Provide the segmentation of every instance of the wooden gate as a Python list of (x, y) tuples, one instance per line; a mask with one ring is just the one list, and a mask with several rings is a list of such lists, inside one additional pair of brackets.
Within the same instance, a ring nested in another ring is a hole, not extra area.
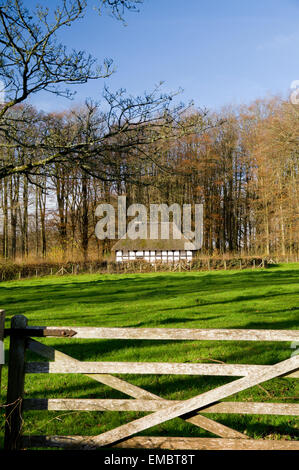
[[(194, 329), (141, 328), (42, 327), (36, 326), (28, 327), (26, 316), (15, 316), (12, 320), (10, 329), (4, 331), (10, 336), (10, 348), (5, 437), (5, 448), (10, 450), (33, 447), (50, 447), (92, 449), (103, 447), (185, 450), (223, 450), (227, 449), (242, 450), (299, 450), (299, 441), (250, 439), (248, 436), (207, 417), (200, 413), (222, 413), (276, 415), (288, 415), (299, 416), (299, 404), (272, 403), (222, 402), (221, 400), (254, 386), (278, 377), (287, 377), (299, 378), (299, 354), (274, 365), (259, 365), (200, 363), (116, 362), (81, 362), (63, 353), (37, 341), (32, 337), (65, 337), (68, 342), (73, 338), (103, 339), (158, 340), (277, 341), (299, 341), (299, 330)], [(22, 436), (22, 410), (53, 410), (112, 411), (143, 411), (152, 413), (96, 436)], [(131, 399), (23, 399), (25, 373), (80, 373), (126, 394)], [(242, 377), (231, 382), (186, 400), (167, 400), (132, 384), (111, 374), (162, 374), (224, 376)], [(145, 430), (177, 417), (215, 434), (218, 438), (164, 437), (147, 437), (135, 435)], [(49, 362), (25, 362), (25, 352), (26, 348), (49, 360)]]

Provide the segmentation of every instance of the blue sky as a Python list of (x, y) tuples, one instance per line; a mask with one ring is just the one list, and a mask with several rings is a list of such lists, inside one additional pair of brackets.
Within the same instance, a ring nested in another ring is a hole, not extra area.
[[(276, 94), (287, 96), (292, 80), (299, 80), (299, 0), (145, 0), (138, 13), (126, 13), (127, 27), (106, 15), (100, 17), (90, 8), (86, 17), (71, 28), (60, 34), (60, 39), (71, 48), (87, 50), (101, 62), (106, 57), (112, 57), (117, 71), (109, 78), (77, 87), (77, 94), (73, 103), (44, 93), (35, 96), (30, 100), (36, 106), (47, 111), (60, 110), (84, 101), (87, 96), (96, 100), (100, 99), (104, 82), (112, 89), (124, 88), (131, 94), (142, 94), (144, 90), (150, 90), (161, 80), (165, 82), (163, 87), (164, 91), (172, 91), (182, 87), (184, 91), (180, 98), (185, 102), (193, 99), (196, 106), (218, 109), (228, 104), (248, 103), (254, 99)], [(25, 5), (29, 7), (37, 2), (33, 0), (24, 0)], [(90, 5), (95, 4), (97, 0), (91, 0)]]

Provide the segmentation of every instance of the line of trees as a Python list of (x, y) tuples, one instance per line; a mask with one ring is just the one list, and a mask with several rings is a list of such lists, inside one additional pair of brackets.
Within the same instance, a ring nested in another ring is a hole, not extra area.
[[(101, 65), (85, 51), (68, 50), (59, 40), (59, 32), (84, 18), (91, 3), (87, 0), (57, 0), (56, 7), (48, 8), (39, 5), (27, 8), (22, 0), (3, 0), (0, 5), (0, 79), (4, 86), (5, 99), (0, 105), (0, 188), (1, 222), (0, 243), (3, 259), (54, 258), (73, 259), (104, 256), (111, 249), (111, 240), (98, 241), (94, 236), (96, 206), (102, 202), (115, 203), (117, 195), (126, 195), (129, 203), (204, 204), (204, 254), (240, 253), (245, 255), (298, 254), (298, 144), (299, 116), (297, 107), (280, 99), (260, 100), (249, 106), (226, 109), (214, 114), (178, 105), (172, 106), (174, 94), (162, 94), (158, 85), (153, 91), (137, 97), (127, 96), (123, 89), (113, 93), (108, 89), (104, 89), (103, 104), (88, 102), (83, 107), (62, 113), (43, 113), (28, 105), (28, 98), (42, 91), (69, 98), (73, 93), (72, 86), (107, 77), (113, 72), (112, 60), (104, 60)], [(143, 0), (96, 0), (99, 12), (105, 9), (121, 22), (126, 11), (135, 9)]]
[[(51, 9), (40, 4), (27, 8), (22, 0), (4, 0), (0, 5), (0, 77), (1, 81), (0, 126), (0, 175), (3, 227), (2, 249), (4, 258), (26, 257), (32, 250), (34, 238), (35, 254), (46, 256), (51, 237), (58, 238), (61, 251), (65, 254), (70, 245), (69, 226), (71, 222), (72, 250), (77, 242), (77, 230), (80, 232), (80, 248), (86, 259), (89, 243), (89, 238), (91, 187), (97, 199), (102, 192), (107, 195), (109, 186), (129, 181), (139, 183), (140, 169), (145, 162), (161, 165), (153, 155), (158, 154), (162, 144), (192, 133), (196, 129), (203, 130), (204, 121), (198, 113), (187, 119), (183, 118), (184, 106), (171, 106), (175, 93), (162, 94), (158, 85), (153, 91), (137, 97), (128, 96), (122, 89), (114, 93), (105, 88), (104, 95), (105, 107), (90, 102), (81, 110), (57, 114), (44, 114), (27, 105), (29, 97), (42, 91), (69, 98), (73, 96), (72, 86), (107, 77), (113, 72), (112, 59), (106, 59), (99, 65), (96, 59), (85, 51), (69, 50), (59, 39), (59, 32), (84, 18), (91, 3), (87, 0), (58, 0)], [(124, 21), (124, 12), (135, 9), (143, 0), (98, 0), (95, 4), (100, 15), (105, 8), (117, 20)], [(55, 194), (57, 213), (51, 205), (51, 219), (49, 231), (49, 200)]]
[[(2, 221), (1, 241), (3, 258), (52, 258), (69, 260), (99, 258), (108, 253), (113, 242), (109, 240), (100, 241), (93, 235), (96, 223), (95, 208), (101, 202), (116, 203), (117, 195), (126, 195), (128, 205), (132, 203), (204, 204), (204, 254), (238, 253), (244, 255), (297, 255), (299, 248), (299, 155), (298, 148), (299, 114), (295, 106), (278, 98), (268, 100), (259, 100), (248, 106), (225, 109), (214, 115), (193, 110), (169, 121), (161, 115), (158, 128), (145, 121), (122, 132), (110, 132), (109, 136), (89, 153), (87, 170), (80, 165), (84, 149), (80, 157), (55, 160), (44, 169), (25, 174), (17, 172), (4, 177), (0, 182)], [(81, 142), (107, 126), (107, 115), (101, 114), (96, 107), (86, 106), (85, 108), (58, 114), (44, 115), (36, 121), (36, 127), (24, 124), (23, 133), (29, 141), (46, 129), (48, 139), (63, 147), (80, 136)], [(10, 158), (12, 167), (23, 164), (31, 157), (28, 149), (7, 146), (6, 161)], [(37, 111), (29, 107), (26, 112), (36, 117)], [(45, 146), (41, 151), (43, 159), (48, 158)]]

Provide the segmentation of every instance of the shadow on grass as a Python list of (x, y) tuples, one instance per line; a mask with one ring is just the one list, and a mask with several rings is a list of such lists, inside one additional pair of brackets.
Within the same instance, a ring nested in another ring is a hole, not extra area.
[[(51, 302), (55, 302), (55, 308), (64, 307), (73, 303), (88, 305), (96, 304), (100, 308), (102, 304), (135, 301), (139, 299), (148, 300), (166, 300), (173, 296), (196, 293), (200, 294), (221, 292), (225, 294), (227, 292), (232, 293), (232, 298), (229, 300), (201, 302), (198, 298), (198, 304), (187, 306), (177, 307), (177, 309), (188, 309), (208, 305), (215, 305), (246, 301), (257, 300), (263, 298), (278, 297), (288, 295), (287, 293), (274, 291), (255, 295), (248, 295), (233, 297), (233, 292), (241, 289), (270, 287), (299, 284), (299, 269), (277, 271), (267, 270), (253, 272), (249, 271), (220, 274), (215, 272), (211, 274), (198, 273), (197, 275), (186, 273), (172, 273), (154, 276), (150, 275), (123, 277), (116, 279), (102, 279), (86, 281), (79, 280), (74, 282), (45, 283), (34, 285), (25, 283), (13, 286), (14, 297), (10, 296), (11, 289), (10, 285), (0, 287), (0, 298), (2, 295), (5, 307), (9, 314), (10, 307), (17, 313), (29, 314), (33, 310), (37, 312), (49, 307)], [(175, 310), (172, 306), (163, 310)]]

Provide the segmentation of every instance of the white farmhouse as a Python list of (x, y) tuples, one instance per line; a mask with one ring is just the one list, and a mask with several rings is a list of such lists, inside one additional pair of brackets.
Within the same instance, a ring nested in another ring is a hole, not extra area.
[[(132, 239), (128, 233), (128, 232), (111, 248), (115, 255), (116, 262), (123, 262), (143, 260), (149, 262), (154, 263), (158, 262), (163, 263), (173, 263), (181, 261), (191, 261), (196, 250), (194, 245), (177, 227), (173, 222), (163, 222), (158, 224), (159, 225), (157, 233), (158, 236), (154, 239), (150, 237), (152, 224), (147, 224), (147, 238), (142, 238)], [(162, 229), (165, 228), (164, 224), (167, 224), (167, 230), (168, 238), (164, 238)]]

